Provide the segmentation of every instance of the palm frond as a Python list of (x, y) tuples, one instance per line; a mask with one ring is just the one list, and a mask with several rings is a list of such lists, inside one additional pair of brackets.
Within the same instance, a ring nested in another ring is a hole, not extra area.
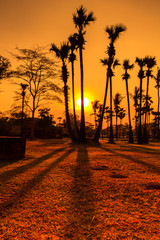
[(130, 61), (127, 59), (126, 58), (123, 62), (123, 67), (125, 70), (132, 69), (134, 68), (134, 64), (130, 64)]
[(120, 65), (120, 63), (118, 59), (115, 59), (114, 63), (113, 64), (113, 68), (114, 70), (116, 66)]
[(144, 60), (147, 66), (147, 68), (151, 69), (152, 68), (156, 65), (156, 58), (155, 57), (147, 56), (144, 58)]
[(104, 66), (108, 65), (109, 61), (109, 59), (107, 58), (103, 58), (105, 59), (100, 59), (100, 61)]
[(58, 58), (61, 56), (60, 51), (60, 50), (54, 43), (52, 44), (51, 45), (50, 51), (56, 52), (55, 53)]

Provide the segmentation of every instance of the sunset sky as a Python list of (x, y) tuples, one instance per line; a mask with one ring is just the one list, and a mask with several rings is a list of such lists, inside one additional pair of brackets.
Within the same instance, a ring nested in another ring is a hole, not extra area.
[[(116, 56), (121, 62), (127, 58), (133, 63), (136, 57), (142, 58), (148, 55), (155, 56), (157, 60), (157, 65), (160, 66), (160, 0), (114, 0), (110, 1), (104, 0), (88, 0), (84, 1), (76, 0), (26, 0), (0, 0), (0, 7), (1, 11), (0, 18), (1, 27), (0, 50), (0, 55), (8, 58), (12, 61), (9, 52), (14, 52), (15, 47), (26, 48), (31, 48), (35, 45), (50, 47), (51, 43), (59, 44), (67, 40), (68, 36), (76, 31), (72, 19), (72, 15), (81, 4), (89, 11), (93, 11), (97, 20), (87, 28), (86, 41), (86, 49), (84, 53), (84, 67), (85, 89), (85, 95), (91, 101), (97, 99), (103, 102), (105, 86), (105, 79), (106, 69), (100, 63), (100, 59), (105, 57), (105, 52), (108, 42), (107, 35), (104, 27), (121, 23), (127, 26), (127, 31), (123, 33), (116, 43)], [(0, 100), (1, 104), (0, 111), (9, 110), (13, 102), (14, 90), (12, 86), (5, 84), (0, 95)], [(116, 75), (113, 79), (113, 95), (118, 92), (125, 96), (125, 82), (122, 81), (121, 74), (123, 73), (121, 65), (116, 69)], [(131, 78), (129, 84), (130, 92), (133, 93), (134, 87), (139, 85), (139, 81), (137, 77), (138, 68), (137, 65), (131, 73)], [(80, 95), (80, 90), (79, 63), (77, 60), (75, 73), (76, 83), (76, 93), (77, 99)], [(155, 103), (157, 99), (156, 96), (155, 81), (151, 79), (150, 86), (150, 93)], [(57, 105), (52, 113), (56, 116), (55, 111), (63, 117), (64, 106)], [(123, 99), (123, 106), (126, 107), (126, 99)], [(144, 80), (143, 88), (146, 88), (146, 80)], [(94, 117), (87, 117), (88, 121)], [(155, 66), (154, 73), (158, 70)], [(90, 109), (87, 114), (91, 113), (91, 106)], [(14, 61), (12, 65), (17, 65)]]

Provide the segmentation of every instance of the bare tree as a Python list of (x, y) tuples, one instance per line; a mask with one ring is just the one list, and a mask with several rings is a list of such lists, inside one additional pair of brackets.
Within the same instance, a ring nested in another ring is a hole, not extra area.
[(27, 105), (30, 110), (32, 115), (31, 120), (32, 118), (31, 125), (31, 131), (30, 135), (31, 139), (34, 139), (34, 126), (35, 112), (46, 100), (51, 101), (56, 100), (62, 102), (59, 96), (54, 93), (59, 93), (63, 90), (54, 82), (56, 75), (57, 70), (58, 70), (55, 62), (49, 58), (48, 54), (43, 47), (36, 47), (32, 49), (21, 49), (17, 47), (16, 49), (19, 53), (11, 53), (16, 60), (20, 62), (19, 66), (13, 72), (13, 76), (18, 80), (17, 84), (23, 83), (28, 85), (26, 92), (25, 104)]

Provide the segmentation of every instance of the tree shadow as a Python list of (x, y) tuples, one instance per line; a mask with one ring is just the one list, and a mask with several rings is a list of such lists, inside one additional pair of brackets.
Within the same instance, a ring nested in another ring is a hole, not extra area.
[(0, 160), (0, 168), (6, 167), (6, 166), (14, 164), (14, 163), (20, 161), (18, 160), (11, 160), (13, 161), (6, 159), (4, 160)]
[(70, 237), (74, 239), (90, 239), (94, 229), (95, 216), (94, 197), (94, 184), (92, 180), (92, 176), (91, 171), (90, 164), (88, 156), (88, 152), (86, 146), (79, 146), (78, 149), (76, 165), (74, 168), (73, 173), (73, 186), (71, 190), (72, 197), (71, 201), (72, 205), (71, 208), (72, 216), (70, 220), (71, 222), (70, 224), (74, 225), (74, 233), (70, 232), (66, 229), (66, 236), (64, 237)]
[[(3, 184), (5, 180), (7, 181), (12, 178), (19, 174), (21, 174), (30, 169), (41, 163), (46, 160), (50, 158), (54, 155), (66, 149), (64, 148), (61, 148), (57, 149), (41, 157), (37, 158), (37, 159), (32, 161), (25, 165), (17, 167), (18, 168), (12, 169), (1, 174), (0, 175), (0, 181), (3, 181)], [(8, 164), (9, 166), (9, 163)]]
[[(19, 204), (21, 204), (25, 196), (29, 192), (37, 185), (42, 181), (47, 174), (61, 162), (65, 160), (65, 158), (71, 154), (74, 150), (73, 148), (72, 148), (67, 151), (60, 157), (58, 158), (50, 164), (49, 163), (48, 167), (39, 174), (36, 175), (30, 180), (26, 183), (24, 184), (22, 188), (11, 195), (9, 200), (5, 201), (1, 204), (0, 205), (0, 215), (1, 217), (5, 217), (6, 215), (10, 214), (10, 209)], [(42, 159), (44, 160), (49, 158), (54, 154), (52, 153), (53, 154), (48, 154)]]
[[(156, 166), (151, 163), (145, 162), (139, 159), (126, 155), (122, 153), (120, 153), (112, 149), (109, 149), (102, 146), (98, 146), (105, 151), (109, 152), (115, 155), (119, 156), (123, 158), (131, 161), (138, 164), (143, 165), (143, 166), (148, 168), (147, 170), (151, 172), (153, 172), (159, 175), (160, 173), (160, 167)], [(121, 149), (121, 151), (126, 151), (123, 149)], [(133, 151), (132, 148), (131, 151)]]
[[(150, 153), (155, 154), (159, 154), (160, 152), (160, 148), (158, 150), (158, 148), (160, 145), (153, 145), (153, 147), (152, 149), (150, 144), (149, 146), (147, 145), (144, 146), (144, 145), (137, 146), (139, 145), (127, 145), (116, 143), (118, 146), (125, 148), (129, 150), (131, 149), (132, 150), (136, 150), (137, 152)], [(154, 149), (154, 147), (157, 147), (157, 149)]]

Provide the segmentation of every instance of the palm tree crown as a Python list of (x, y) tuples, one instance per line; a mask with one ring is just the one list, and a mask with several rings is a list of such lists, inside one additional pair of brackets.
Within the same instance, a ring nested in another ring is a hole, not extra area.
[(126, 26), (122, 25), (124, 24), (120, 24), (118, 25), (114, 25), (113, 27), (113, 25), (109, 27), (108, 25), (105, 30), (106, 32), (107, 34), (108, 32), (108, 37), (111, 41), (111, 43), (114, 43), (119, 37), (121, 32), (125, 31), (126, 30)]
[(144, 58), (144, 60), (147, 66), (147, 69), (146, 76), (151, 77), (153, 77), (152, 72), (151, 68), (152, 69), (156, 64), (156, 60), (155, 57), (152, 57), (148, 56)]
[(69, 45), (67, 41), (67, 43), (65, 42), (61, 44), (60, 48), (57, 47), (54, 43), (52, 44), (51, 45), (50, 51), (54, 51), (57, 57), (61, 59), (63, 63), (64, 62), (66, 62), (64, 61), (68, 58), (69, 52)]
[(75, 14), (73, 14), (73, 21), (75, 25), (78, 30), (78, 32), (82, 32), (86, 26), (90, 24), (90, 22), (94, 22), (95, 21), (95, 17), (92, 15), (95, 13), (91, 12), (88, 14), (87, 15), (87, 11), (82, 5), (78, 10), (77, 8), (77, 13)]

